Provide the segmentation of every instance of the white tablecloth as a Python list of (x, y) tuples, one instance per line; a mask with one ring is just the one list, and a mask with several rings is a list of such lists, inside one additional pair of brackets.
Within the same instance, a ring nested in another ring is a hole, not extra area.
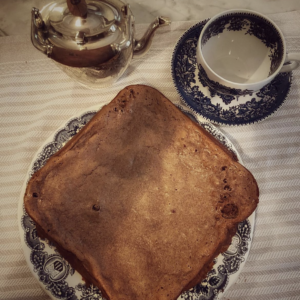
[[(171, 55), (176, 42), (186, 29), (198, 21), (172, 23), (170, 27), (158, 31), (150, 51), (142, 58), (134, 59), (126, 73), (114, 86), (97, 91), (86, 89), (67, 77), (55, 64), (37, 51), (31, 44), (29, 37), (13, 36), (0, 38), (0, 209), (0, 299), (22, 300), (49, 299), (27, 267), (21, 246), (18, 229), (17, 210), (21, 188), (33, 156), (46, 139), (72, 116), (78, 115), (93, 105), (111, 100), (124, 87), (130, 84), (147, 84), (158, 89), (175, 103), (181, 101), (172, 82), (170, 67)], [(237, 281), (225, 295), (224, 299), (300, 299), (300, 70), (295, 70), (290, 95), (279, 111), (263, 122), (250, 126), (228, 127), (220, 127), (221, 131), (232, 141), (238, 150), (247, 168), (251, 170), (258, 182), (260, 190), (260, 202), (257, 212), (256, 226), (251, 251), (245, 266)], [(275, 14), (270, 16), (279, 26), (285, 35), (289, 52), (300, 51), (300, 12)], [(146, 28), (139, 24), (137, 30), (140, 34)]]

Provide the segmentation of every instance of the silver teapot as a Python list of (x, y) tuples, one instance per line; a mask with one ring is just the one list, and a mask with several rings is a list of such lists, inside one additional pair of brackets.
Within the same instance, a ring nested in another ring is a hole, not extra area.
[(72, 78), (84, 85), (91, 88), (99, 88), (113, 84), (124, 72), (127, 68), (133, 56), (141, 55), (148, 51), (151, 44), (153, 36), (157, 28), (170, 24), (170, 20), (165, 17), (158, 17), (149, 26), (143, 37), (139, 40), (134, 39), (135, 32), (134, 17), (128, 5), (119, 0), (58, 0), (58, 2), (52, 2), (48, 4), (40, 10), (36, 8), (32, 8), (31, 38), (33, 45), (39, 50), (58, 63), (59, 67)]

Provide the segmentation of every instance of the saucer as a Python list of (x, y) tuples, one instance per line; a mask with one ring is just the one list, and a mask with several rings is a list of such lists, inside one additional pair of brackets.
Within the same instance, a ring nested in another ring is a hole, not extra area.
[(275, 113), (282, 105), (289, 93), (292, 81), (292, 73), (279, 73), (272, 82), (267, 85), (260, 90), (249, 95), (235, 96), (222, 94), (208, 86), (205, 76), (205, 72), (201, 72), (201, 65), (198, 69), (196, 55), (197, 43), (201, 32), (208, 19), (194, 25), (184, 33), (177, 43), (173, 52), (171, 66), (173, 81), (178, 92), (184, 103), (195, 112), (210, 122), (221, 125), (247, 125), (256, 123), (265, 119)]

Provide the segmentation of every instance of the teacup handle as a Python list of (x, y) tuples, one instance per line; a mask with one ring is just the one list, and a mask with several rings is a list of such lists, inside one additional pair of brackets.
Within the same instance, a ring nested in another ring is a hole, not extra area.
[(300, 53), (290, 53), (286, 55), (285, 63), (290, 63), (286, 65), (285, 66), (284, 64), (280, 71), (281, 72), (289, 72), (297, 68), (300, 64)]

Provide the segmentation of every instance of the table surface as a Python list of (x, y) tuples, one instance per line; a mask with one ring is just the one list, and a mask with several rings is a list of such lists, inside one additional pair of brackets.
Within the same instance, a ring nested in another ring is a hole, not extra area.
[[(150, 1), (140, 0), (128, 0), (127, 3), (129, 3), (136, 19), (136, 23), (147, 23), (152, 21), (156, 16), (160, 15), (169, 17), (174, 21), (202, 20), (211, 17), (216, 14), (227, 9), (240, 8), (254, 10), (266, 14), (295, 11), (300, 9), (300, 0), (255, 0), (230, 0), (226, 1), (222, 0), (171, 0), (154, 0)], [(53, 1), (43, 0), (2, 0), (0, 14), (0, 35), (18, 35), (29, 34), (30, 29), (31, 7), (41, 8), (46, 4)]]
[[(73, 116), (78, 116), (92, 106), (109, 101), (124, 87), (130, 84), (147, 84), (156, 88), (166, 95), (173, 103), (180, 103), (180, 98), (173, 85), (170, 69), (170, 60), (176, 42), (185, 31), (200, 20), (206, 19), (223, 10), (240, 7), (255, 10), (269, 15), (283, 31), (289, 52), (300, 52), (300, 0), (251, 1), (223, 0), (214, 1), (202, 0), (129, 1), (137, 22), (137, 34), (141, 34), (146, 28), (143, 23), (148, 23), (157, 15), (168, 15), (173, 21), (172, 25), (157, 32), (150, 50), (144, 57), (133, 60), (127, 72), (114, 86), (97, 91), (84, 88), (76, 83), (66, 75), (52, 62), (33, 47), (29, 40), (30, 22), (30, 12), (32, 5), (40, 8), (49, 1), (41, 0), (3, 0), (0, 12), (0, 31), (2, 36), (0, 46), (0, 177), (0, 299), (11, 300), (50, 300), (49, 296), (45, 293), (31, 273), (26, 263), (20, 241), (17, 212), (22, 186), (32, 159), (45, 140)], [(293, 72), (293, 81), (290, 93), (283, 105), (275, 114), (263, 122), (247, 126), (229, 127), (218, 126), (220, 130), (230, 139), (239, 152), (246, 167), (254, 174), (260, 189), (260, 199), (251, 251), (244, 268), (237, 281), (226, 293), (223, 299), (237, 300), (264, 299), (300, 299), (300, 121), (300, 69)]]

